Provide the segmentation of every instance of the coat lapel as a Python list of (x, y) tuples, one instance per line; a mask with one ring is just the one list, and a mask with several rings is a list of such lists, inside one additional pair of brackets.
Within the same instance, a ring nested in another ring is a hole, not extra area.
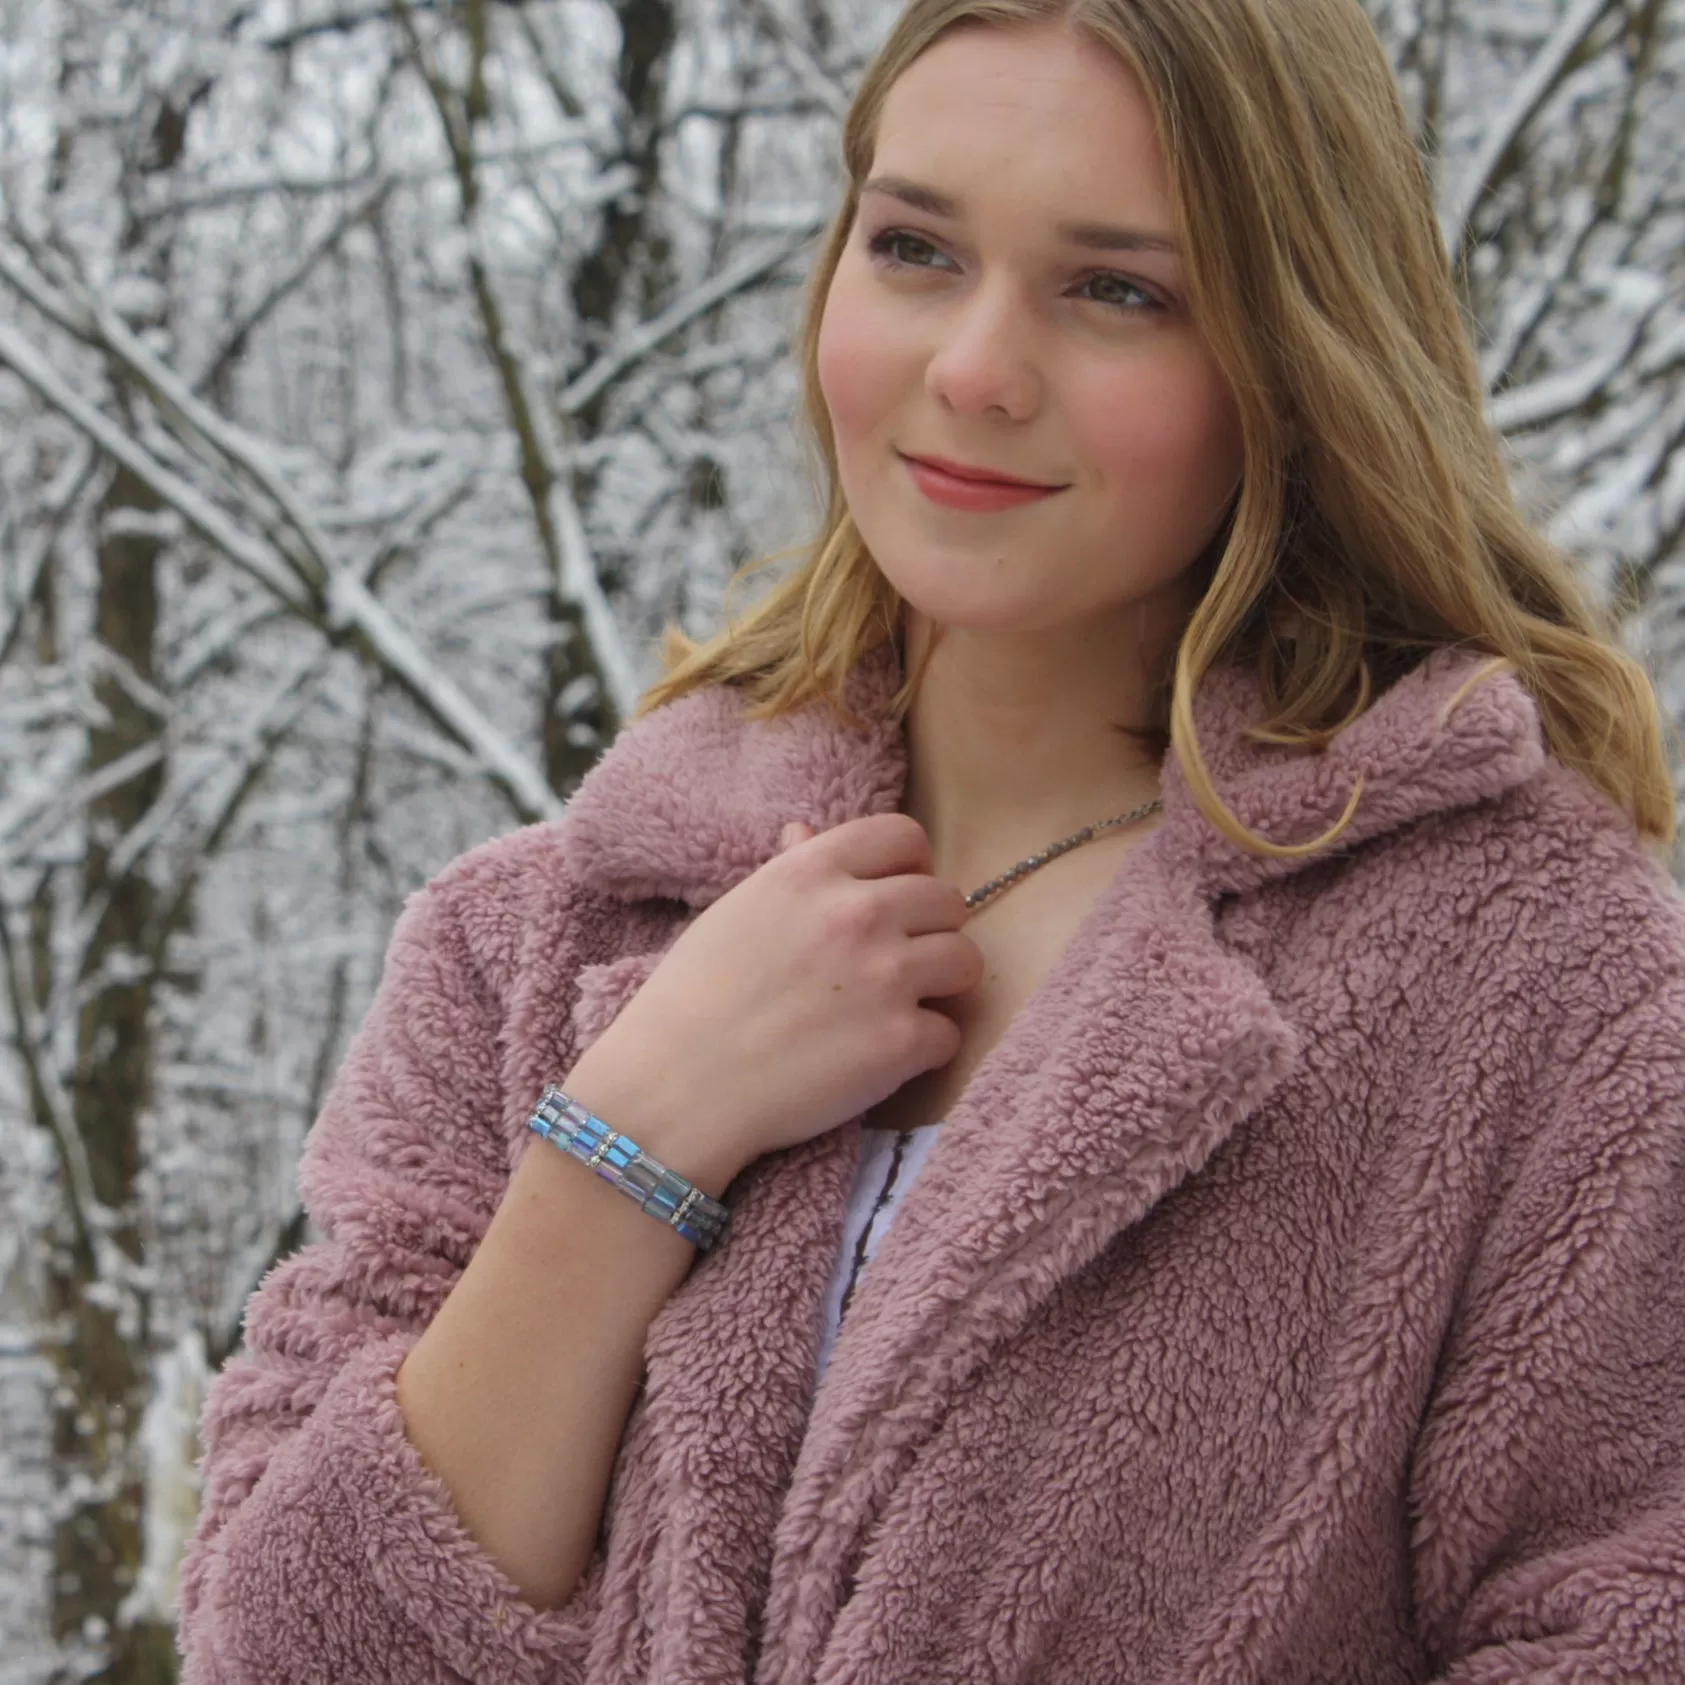
[(1055, 1290), (1206, 1161), (1233, 1128), (1291, 1071), (1298, 1041), (1254, 971), (1217, 944), (1209, 905), (1169, 869), (1158, 845), (1162, 827), (1128, 858), (1040, 988), (975, 1070), (857, 1291), (803, 1442), (776, 1540), (763, 1681), (810, 1680), (868, 1533), (906, 1464), (993, 1349), (1035, 1317)]

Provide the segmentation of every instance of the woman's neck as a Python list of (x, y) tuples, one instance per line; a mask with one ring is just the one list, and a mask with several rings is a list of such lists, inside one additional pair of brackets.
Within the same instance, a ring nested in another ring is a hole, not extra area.
[[(1130, 810), (1160, 795), (1160, 768), (1147, 746), (1115, 729), (1119, 723), (1139, 728), (1150, 719), (1152, 680), (1144, 664), (1119, 660), (1118, 642), (1071, 634), (1037, 640), (989, 638), (949, 629), (940, 636), (906, 720), (908, 778), (902, 809), (922, 823), (931, 839), (935, 874), (969, 889), (1087, 824)], [(921, 627), (908, 627), (907, 666), (914, 671), (923, 648)]]

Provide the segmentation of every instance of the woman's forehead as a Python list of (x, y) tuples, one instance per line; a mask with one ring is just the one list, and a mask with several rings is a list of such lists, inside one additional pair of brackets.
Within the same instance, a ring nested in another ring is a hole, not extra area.
[(1174, 250), (1168, 179), (1150, 104), (1135, 75), (1112, 53), (1073, 31), (1049, 28), (968, 30), (943, 38), (912, 64), (888, 91), (877, 129), (871, 167), (861, 192), (890, 196), (927, 215), (961, 221), (1009, 202), (1042, 210), (1055, 238), (1094, 251)]

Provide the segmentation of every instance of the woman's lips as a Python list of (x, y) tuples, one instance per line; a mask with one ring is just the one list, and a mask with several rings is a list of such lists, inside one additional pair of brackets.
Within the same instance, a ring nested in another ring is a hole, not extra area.
[(997, 512), (1054, 496), (1063, 487), (1042, 487), (981, 479), (961, 478), (919, 458), (902, 457), (914, 482), (925, 497), (942, 506), (972, 512)]

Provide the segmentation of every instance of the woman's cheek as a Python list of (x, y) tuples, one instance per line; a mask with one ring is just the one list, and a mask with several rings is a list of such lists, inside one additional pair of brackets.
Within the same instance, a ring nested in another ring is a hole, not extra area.
[(862, 440), (882, 425), (892, 405), (890, 364), (893, 360), (886, 323), (876, 319), (871, 300), (852, 271), (854, 263), (846, 256), (831, 286), (817, 348), (817, 367), (821, 389), (841, 451)]
[(1132, 379), (1127, 390), (1109, 389), (1091, 391), (1083, 405), (1084, 454), (1109, 478), (1125, 485), (1198, 495), (1210, 484), (1229, 486), (1239, 471), (1241, 445), (1238, 418), (1226, 390), (1203, 369)]

